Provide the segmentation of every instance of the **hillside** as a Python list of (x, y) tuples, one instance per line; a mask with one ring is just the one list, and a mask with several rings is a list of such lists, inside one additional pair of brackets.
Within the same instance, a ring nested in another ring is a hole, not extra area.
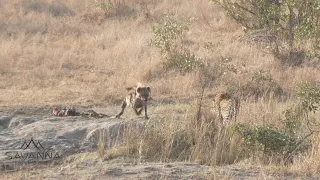
[[(10, 1), (3, 0), (1, 4), (1, 35), (0, 76), (1, 105), (60, 104), (86, 104), (105, 104), (118, 100), (125, 94), (124, 87), (133, 85), (137, 82), (148, 83), (152, 89), (153, 95), (159, 99), (172, 97), (177, 98), (187, 97), (195, 93), (198, 80), (193, 73), (183, 74), (171, 71), (161, 72), (159, 64), (164, 60), (158, 49), (150, 43), (153, 38), (152, 27), (160, 23), (164, 14), (172, 14), (177, 21), (187, 26), (189, 30), (185, 35), (184, 45), (194, 54), (210, 61), (218, 61), (220, 57), (232, 58), (231, 64), (237, 69), (237, 74), (231, 73), (219, 79), (209, 91), (217, 92), (226, 88), (230, 82), (237, 84), (247, 84), (255, 72), (262, 71), (268, 72), (277, 83), (281, 82), (281, 88), (290, 94), (294, 94), (297, 84), (302, 81), (314, 81), (320, 78), (318, 70), (311, 66), (296, 68), (281, 69), (270, 53), (263, 47), (240, 40), (244, 33), (239, 25), (227, 18), (219, 8), (206, 0), (196, 1), (119, 1), (114, 10), (105, 11), (99, 1), (27, 1)], [(101, 1), (101, 3), (108, 3), (108, 1)], [(131, 9), (130, 13), (125, 13)]]
[[(0, 116), (27, 117), (40, 116), (49, 116), (52, 106), (73, 106), (80, 109), (101, 108), (111, 116), (116, 113), (126, 93), (125, 88), (140, 82), (151, 87), (151, 95), (154, 100), (150, 102), (152, 127), (144, 141), (151, 143), (150, 147), (145, 147), (145, 158), (152, 162), (165, 161), (169, 162), (186, 161), (212, 166), (227, 165), (250, 161), (254, 165), (265, 166), (264, 170), (294, 177), (306, 176), (319, 178), (320, 168), (320, 135), (318, 131), (319, 111), (311, 112), (306, 122), (301, 109), (295, 107), (301, 104), (296, 94), (304, 81), (316, 85), (320, 80), (319, 57), (306, 58), (298, 66), (284, 66), (270, 50), (274, 43), (264, 31), (245, 32), (244, 28), (232, 19), (216, 4), (207, 0), (92, 0), (88, 1), (82, 0), (0, 0)], [(297, 143), (309, 133), (309, 119), (312, 126), (312, 135), (306, 139), (306, 150), (294, 157), (289, 164), (278, 159), (279, 152), (271, 155), (259, 150), (252, 150), (245, 156), (241, 151), (247, 146), (238, 138), (225, 129), (226, 136), (221, 139), (218, 130), (217, 119), (211, 111), (213, 100), (210, 95), (226, 91), (231, 92), (238, 96), (241, 101), (241, 106), (237, 121), (229, 126), (243, 124), (248, 128), (263, 127), (272, 127), (277, 131), (271, 131), (292, 139)], [(124, 152), (125, 156), (137, 158), (138, 150), (136, 146), (132, 147), (127, 142), (126, 147), (135, 149)], [(202, 113), (197, 120), (202, 119), (202, 129), (198, 131), (194, 129), (194, 120), (202, 108)], [(163, 50), (161, 38), (167, 38), (170, 43), (170, 53)], [(218, 147), (223, 152), (228, 152), (220, 157), (221, 161), (216, 160)], [(158, 151), (158, 155), (150, 157), (151, 151)], [(130, 119), (133, 114), (128, 113), (123, 118)], [(130, 139), (134, 143), (139, 143), (141, 139)], [(159, 149), (152, 149), (158, 147), (151, 142), (159, 142)], [(200, 102), (202, 91), (205, 99)], [(167, 31), (160, 31), (168, 26)], [(194, 143), (199, 137), (199, 144)], [(174, 154), (181, 150), (181, 154)]]

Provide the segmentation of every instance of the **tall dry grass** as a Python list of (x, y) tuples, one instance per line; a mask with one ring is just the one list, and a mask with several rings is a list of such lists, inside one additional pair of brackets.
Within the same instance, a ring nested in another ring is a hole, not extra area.
[[(253, 45), (240, 42), (236, 39), (243, 34), (239, 26), (227, 18), (219, 8), (207, 1), (156, 1), (147, 2), (124, 1), (118, 2), (130, 7), (136, 11), (136, 15), (120, 16), (108, 17), (96, 3), (105, 1), (48, 1), (44, 0), (22, 1), (2, 1), (1, 8), (1, 27), (0, 80), (0, 97), (2, 105), (53, 104), (82, 104), (94, 102), (101, 104), (114, 102), (126, 92), (122, 88), (138, 81), (150, 84), (153, 88), (153, 95), (160, 98), (187, 96), (179, 90), (182, 84), (186, 92), (192, 92), (195, 86), (193, 74), (182, 75), (178, 73), (158, 71), (159, 63), (163, 60), (157, 49), (149, 44), (152, 37), (151, 27), (157, 24), (163, 14), (175, 13), (175, 17), (178, 21), (188, 24), (189, 28), (187, 35), (187, 47), (198, 56), (214, 60), (222, 56), (231, 57), (238, 70), (239, 74), (226, 74), (215, 86), (212, 91), (223, 89), (228, 85), (224, 82), (232, 81), (238, 83), (249, 80), (254, 70), (262, 69), (272, 73), (274, 77), (287, 91), (292, 92), (298, 81), (291, 81), (291, 76), (298, 77), (302, 80), (315, 79), (319, 77), (318, 72), (311, 67), (285, 70), (280, 74), (272, 56), (258, 49)], [(147, 75), (156, 71), (151, 78)]]
[[(199, 92), (199, 78), (196, 72), (182, 74), (174, 71), (165, 71), (161, 65), (164, 60), (159, 51), (150, 42), (153, 37), (152, 26), (159, 24), (163, 15), (173, 13), (176, 20), (188, 26), (189, 30), (185, 35), (183, 45), (196, 55), (215, 63), (222, 57), (231, 57), (231, 64), (237, 69), (236, 73), (227, 71), (207, 88), (207, 92), (214, 93), (233, 87), (255, 87), (256, 89), (242, 89), (247, 95), (254, 94), (259, 98), (243, 99), (242, 105), (238, 121), (252, 126), (265, 125), (282, 126), (280, 120), (285, 109), (296, 101), (292, 99), (298, 84), (303, 81), (317, 82), (320, 78), (319, 67), (312, 62), (307, 62), (298, 67), (282, 67), (268, 51), (267, 46), (261, 46), (241, 40), (244, 33), (239, 25), (226, 17), (222, 10), (207, 0), (198, 0), (124, 1), (44, 0), (1, 0), (0, 15), (0, 106), (73, 104), (78, 105), (98, 104), (103, 105), (118, 102), (126, 92), (123, 88), (139, 82), (147, 83), (152, 89), (152, 96), (159, 101), (168, 99), (177, 101), (185, 99), (196, 99)], [(127, 139), (129, 152), (138, 155), (142, 159), (154, 158), (161, 161), (182, 160), (191, 160), (206, 164), (216, 164), (233, 163), (240, 160), (238, 140), (228, 136), (228, 132), (221, 133), (214, 117), (205, 112), (201, 123), (197, 129), (193, 128), (195, 107), (181, 107), (177, 105), (174, 112), (170, 106), (159, 107), (163, 116), (157, 117), (158, 121), (152, 122), (145, 132), (132, 132), (132, 139)], [(312, 138), (312, 149), (295, 160), (290, 168), (296, 172), (318, 174), (319, 170), (319, 138), (316, 133)], [(286, 95), (284, 99), (272, 98), (272, 94), (261, 95), (255, 91), (261, 86), (251, 79), (257, 71), (269, 73), (273, 81), (279, 85)], [(114, 9), (108, 10), (102, 8), (100, 3), (111, 4)], [(124, 13), (125, 8), (131, 9), (132, 13)], [(314, 118), (320, 117), (314, 114)]]
[[(202, 103), (201, 118), (197, 120), (197, 115), (198, 107), (196, 102), (188, 104), (159, 105), (153, 113), (152, 117), (145, 125), (144, 130), (132, 128), (125, 130), (124, 143), (118, 150), (123, 156), (134, 157), (138, 162), (153, 161), (167, 162), (182, 161), (189, 161), (207, 165), (218, 166), (232, 164), (236, 164), (244, 168), (253, 168), (257, 165), (261, 166), (267, 173), (275, 173), (280, 175), (305, 176), (318, 177), (320, 169), (318, 161), (319, 143), (319, 135), (316, 131), (310, 140), (309, 149), (299, 154), (295, 154), (289, 163), (281, 158), (284, 156), (269, 155), (262, 151), (250, 151), (249, 157), (243, 139), (235, 133), (233, 127), (238, 124), (245, 124), (251, 127), (259, 127), (268, 126), (275, 127), (280, 130), (286, 129), (284, 124), (285, 120), (284, 115), (285, 111), (295, 103), (293, 102), (275, 102), (272, 98), (254, 103), (247, 101), (242, 102), (242, 106), (236, 122), (232, 122), (226, 126), (222, 126), (216, 113), (212, 111), (212, 106), (209, 101)], [(304, 137), (308, 132), (305, 122), (301, 121), (301, 127), (297, 127), (297, 133), (299, 137)], [(315, 114), (311, 116), (315, 118), (319, 116), (319, 111)]]

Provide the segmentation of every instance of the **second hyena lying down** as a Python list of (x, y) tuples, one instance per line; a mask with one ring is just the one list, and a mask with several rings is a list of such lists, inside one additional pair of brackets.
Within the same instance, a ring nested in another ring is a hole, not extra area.
[(138, 86), (136, 87), (125, 88), (129, 91), (129, 92), (128, 96), (126, 96), (122, 103), (121, 108), (121, 112), (117, 115), (116, 116), (118, 119), (123, 114), (125, 109), (127, 106), (131, 106), (136, 114), (136, 115), (140, 115), (143, 109), (145, 110), (145, 118), (147, 119), (149, 118), (147, 114), (147, 102), (149, 98), (150, 91), (150, 87)]

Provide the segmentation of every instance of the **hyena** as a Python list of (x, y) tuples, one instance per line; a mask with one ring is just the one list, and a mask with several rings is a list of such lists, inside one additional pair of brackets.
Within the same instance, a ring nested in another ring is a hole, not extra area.
[(215, 94), (214, 102), (216, 109), (218, 112), (218, 116), (220, 120), (223, 124), (227, 124), (230, 120), (234, 119), (236, 120), (240, 105), (240, 103), (239, 99), (234, 97), (231, 95), (227, 93), (220, 93), (216, 95)]
[(127, 106), (131, 106), (133, 109), (136, 115), (140, 115), (143, 109), (144, 109), (145, 113), (145, 118), (147, 119), (149, 118), (147, 114), (147, 101), (148, 101), (151, 90), (150, 87), (146, 87), (141, 85), (136, 86), (138, 87), (132, 87), (126, 88), (129, 92), (128, 96), (126, 96), (122, 103), (121, 108), (121, 112), (117, 115), (115, 116), (118, 118), (123, 114), (125, 109)]

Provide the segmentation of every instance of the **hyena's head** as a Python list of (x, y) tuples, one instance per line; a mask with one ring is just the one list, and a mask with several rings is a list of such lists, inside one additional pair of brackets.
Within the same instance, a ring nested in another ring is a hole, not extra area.
[(137, 87), (136, 90), (136, 97), (137, 97), (144, 101), (147, 101), (149, 97), (149, 95), (151, 91), (150, 87)]

